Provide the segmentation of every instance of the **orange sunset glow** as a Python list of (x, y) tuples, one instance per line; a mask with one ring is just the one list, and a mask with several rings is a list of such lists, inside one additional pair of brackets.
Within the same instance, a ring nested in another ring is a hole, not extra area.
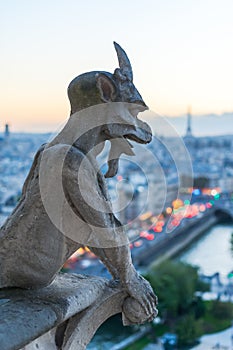
[[(113, 72), (117, 65), (117, 61), (112, 43), (115, 39), (127, 51), (133, 67), (135, 83), (151, 110), (169, 116), (176, 116), (186, 113), (188, 104), (194, 106), (196, 114), (233, 112), (232, 90), (233, 72), (233, 47), (232, 43), (233, 29), (232, 15), (233, 5), (232, 0), (198, 2), (194, 0), (184, 1), (128, 1), (119, 0), (115, 7), (106, 0), (92, 4), (74, 0), (68, 1), (42, 1), (37, 3), (26, 0), (5, 2), (1, 4), (0, 19), (0, 27), (2, 35), (0, 42), (1, 52), (1, 88), (0, 123), (8, 122), (14, 131), (48, 131), (56, 129), (69, 115), (69, 105), (66, 93), (67, 86), (74, 77), (84, 72), (94, 70), (103, 70)], [(121, 14), (124, 7), (124, 16)]]

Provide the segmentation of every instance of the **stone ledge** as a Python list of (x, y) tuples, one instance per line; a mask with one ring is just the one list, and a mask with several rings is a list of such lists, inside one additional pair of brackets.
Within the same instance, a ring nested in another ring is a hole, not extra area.
[[(23, 290), (15, 288), (0, 290), (0, 342), (2, 350), (35, 349), (40, 349), (47, 350), (52, 349), (77, 350), (85, 349), (97, 329), (106, 319), (115, 314), (121, 312), (122, 307), (122, 303), (126, 295), (116, 286), (111, 285), (108, 280), (99, 277), (71, 274), (59, 274), (50, 286), (35, 290)], [(57, 345), (56, 336), (58, 336), (60, 344)]]

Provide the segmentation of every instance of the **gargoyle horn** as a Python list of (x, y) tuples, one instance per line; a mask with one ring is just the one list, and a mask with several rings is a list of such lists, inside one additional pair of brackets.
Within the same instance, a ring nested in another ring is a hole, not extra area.
[(128, 57), (126, 53), (121, 47), (120, 45), (115, 42), (114, 41), (114, 46), (117, 53), (118, 60), (121, 73), (125, 76), (131, 81), (133, 81), (133, 74), (131, 64)]

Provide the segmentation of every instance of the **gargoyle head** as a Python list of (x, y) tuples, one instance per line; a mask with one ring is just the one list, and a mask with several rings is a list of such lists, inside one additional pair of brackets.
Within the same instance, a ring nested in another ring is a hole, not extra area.
[(80, 75), (70, 82), (68, 89), (68, 95), (71, 106), (71, 115), (81, 110), (97, 104), (119, 102), (123, 103), (125, 111), (127, 108), (127, 113), (120, 111), (120, 118), (122, 122), (119, 122), (119, 114), (114, 120), (114, 116), (110, 119), (106, 120), (106, 125), (103, 125), (101, 132), (104, 134), (106, 140), (110, 140), (111, 144), (111, 149), (108, 162), (109, 168), (106, 177), (111, 177), (117, 174), (119, 157), (123, 153), (130, 155), (135, 155), (132, 151), (132, 146), (128, 140), (130, 140), (145, 144), (151, 142), (152, 134), (149, 125), (137, 118), (138, 113), (142, 112), (148, 109), (140, 94), (133, 83), (133, 74), (131, 65), (125, 51), (118, 44), (114, 42), (115, 49), (118, 57), (119, 68), (116, 68), (113, 74), (102, 71), (94, 71), (85, 73)]

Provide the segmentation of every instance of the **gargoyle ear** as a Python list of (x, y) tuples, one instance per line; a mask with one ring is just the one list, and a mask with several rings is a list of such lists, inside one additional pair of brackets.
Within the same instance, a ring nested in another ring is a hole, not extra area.
[(101, 95), (101, 99), (105, 102), (114, 102), (117, 94), (117, 88), (114, 81), (109, 77), (106, 75), (102, 73), (97, 73), (96, 76), (97, 86), (99, 90)]

